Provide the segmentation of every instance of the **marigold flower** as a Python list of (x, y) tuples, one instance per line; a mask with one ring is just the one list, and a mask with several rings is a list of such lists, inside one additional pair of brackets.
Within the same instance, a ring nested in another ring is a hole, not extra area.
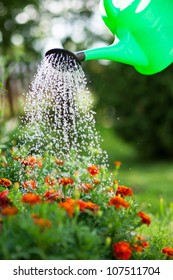
[(48, 176), (47, 175), (44, 181), (47, 186), (54, 186), (55, 184), (55, 179)]
[(91, 176), (95, 176), (95, 175), (99, 174), (100, 170), (100, 168), (99, 167), (95, 165), (92, 165), (87, 168), (87, 169)]
[(137, 252), (143, 252), (144, 248), (148, 248), (149, 246), (149, 242), (147, 241), (146, 240), (144, 237), (140, 236), (136, 236), (137, 241), (133, 246), (133, 250)]
[(6, 207), (5, 207), (1, 210), (1, 214), (5, 216), (9, 216), (16, 215), (18, 211), (18, 209), (16, 207), (8, 206)]
[(115, 206), (116, 208), (120, 208), (121, 206), (125, 208), (129, 208), (130, 207), (129, 203), (125, 201), (122, 197), (118, 196), (114, 197), (112, 197), (108, 203), (108, 206)]
[(121, 195), (122, 197), (127, 196), (133, 196), (133, 192), (132, 188), (129, 188), (125, 186), (118, 186), (116, 193), (116, 195)]
[(43, 196), (45, 198), (50, 200), (54, 200), (53, 201), (57, 199), (57, 198), (61, 198), (61, 197), (58, 191), (57, 191), (53, 189), (50, 190), (45, 192)]
[(58, 182), (59, 182), (59, 185), (67, 186), (68, 185), (73, 185), (74, 184), (74, 180), (71, 178), (67, 178), (69, 177), (65, 178), (60, 178)]
[(79, 189), (80, 189), (86, 193), (90, 192), (88, 191), (94, 188), (93, 185), (92, 185), (88, 183), (82, 183), (81, 185), (80, 183)]
[(94, 202), (88, 201), (86, 202), (85, 203), (85, 209), (91, 210), (91, 211), (95, 213), (96, 211), (97, 213), (97, 211), (100, 207), (96, 204), (92, 203)]
[(67, 212), (70, 218), (71, 217), (74, 215), (75, 209), (77, 209), (78, 208), (82, 213), (86, 209), (90, 210), (95, 213), (99, 208), (99, 206), (95, 204), (90, 201), (84, 202), (86, 201), (80, 200), (76, 200), (69, 198), (64, 202), (60, 202), (59, 205), (60, 207), (64, 208)]
[(9, 179), (5, 178), (1, 178), (0, 180), (0, 184), (6, 187), (10, 187), (12, 184), (12, 183)]
[(166, 254), (168, 256), (166, 257), (173, 258), (173, 248), (167, 247), (166, 247), (162, 249), (162, 253)]
[(33, 204), (40, 203), (41, 201), (40, 196), (36, 194), (32, 193), (26, 193), (28, 194), (24, 194), (22, 197), (22, 201), (23, 203), (27, 203), (32, 205)]
[(148, 215), (143, 212), (138, 212), (137, 216), (138, 215), (141, 219), (141, 222), (145, 224), (147, 224), (147, 226), (149, 226), (151, 222), (151, 219)]
[(131, 256), (132, 251), (130, 246), (129, 243), (122, 241), (119, 242), (114, 244), (113, 245), (113, 251), (115, 255), (118, 260), (129, 260)]
[(37, 183), (34, 181), (32, 180), (29, 180), (25, 181), (22, 185), (22, 187), (26, 188), (30, 188), (35, 189), (37, 188)]
[(50, 220), (48, 220), (41, 218), (34, 218), (34, 223), (38, 225), (42, 228), (50, 228), (52, 224)]
[(65, 202), (60, 202), (59, 205), (60, 207), (65, 209), (70, 218), (73, 217), (75, 210), (77, 206), (77, 204), (75, 200), (70, 198), (68, 200), (67, 198)]
[(40, 167), (40, 168), (42, 167), (42, 163), (41, 159), (37, 160), (35, 156), (30, 156), (26, 158), (21, 161), (21, 164), (25, 166), (29, 166), (33, 168), (36, 166)]
[(8, 197), (7, 198), (7, 194), (10, 192), (8, 190), (4, 190), (4, 191), (0, 193), (0, 207), (3, 208), (11, 204), (11, 203)]
[(64, 165), (64, 161), (59, 159), (55, 159), (55, 163), (59, 165)]

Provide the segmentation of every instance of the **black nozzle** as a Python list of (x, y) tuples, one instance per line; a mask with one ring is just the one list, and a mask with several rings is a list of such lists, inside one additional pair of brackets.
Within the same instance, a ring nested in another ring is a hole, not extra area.
[(79, 51), (81, 52), (76, 52), (75, 54), (78, 59), (80, 62), (85, 61), (85, 57), (86, 59), (85, 54), (83, 51)]
[(50, 58), (50, 60), (49, 61), (53, 64), (51, 65), (55, 66), (62, 63), (63, 64), (68, 63), (68, 61), (75, 62), (78, 64), (82, 64), (81, 63), (80, 57), (79, 59), (78, 56), (74, 55), (76, 54), (67, 50), (56, 48), (54, 49), (50, 49), (50, 50), (46, 52), (45, 57)]

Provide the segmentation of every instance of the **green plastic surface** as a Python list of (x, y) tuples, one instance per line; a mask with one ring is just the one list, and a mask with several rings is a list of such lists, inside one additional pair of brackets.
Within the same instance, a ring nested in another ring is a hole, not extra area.
[(132, 65), (137, 71), (143, 74), (153, 74), (161, 71), (171, 64), (173, 61), (173, 0), (101, 0), (100, 9), (103, 20), (115, 37), (113, 44), (109, 46), (87, 50), (84, 50), (85, 56), (85, 60), (104, 59)]

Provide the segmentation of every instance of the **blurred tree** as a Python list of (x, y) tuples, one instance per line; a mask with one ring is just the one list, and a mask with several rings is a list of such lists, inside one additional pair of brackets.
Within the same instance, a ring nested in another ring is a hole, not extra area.
[(8, 98), (11, 114), (12, 116), (14, 113), (13, 99), (15, 98), (16, 90), (14, 86), (13, 79), (17, 75), (22, 75), (26, 67), (30, 61), (36, 59), (38, 56), (36, 49), (34, 47), (34, 42), (36, 35), (34, 35), (33, 27), (36, 27), (39, 20), (39, 1), (35, 0), (24, 0), (26, 1), (19, 0), (13, 1), (5, 0), (0, 2), (0, 54), (1, 76), (1, 82), (3, 82)]

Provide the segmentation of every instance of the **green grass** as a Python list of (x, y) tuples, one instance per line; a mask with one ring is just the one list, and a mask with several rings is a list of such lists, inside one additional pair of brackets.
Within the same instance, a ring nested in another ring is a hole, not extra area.
[(100, 128), (100, 132), (103, 139), (103, 148), (108, 152), (110, 167), (112, 169), (114, 168), (113, 161), (123, 161), (119, 172), (118, 179), (120, 180), (119, 185), (125, 185), (134, 189), (138, 201), (143, 204), (144, 209), (149, 206), (152, 213), (160, 212), (160, 198), (165, 207), (166, 207), (173, 203), (173, 162), (167, 161), (154, 161), (153, 159), (147, 162), (143, 162), (138, 158), (137, 153), (134, 148), (129, 145), (116, 136), (111, 129)]

